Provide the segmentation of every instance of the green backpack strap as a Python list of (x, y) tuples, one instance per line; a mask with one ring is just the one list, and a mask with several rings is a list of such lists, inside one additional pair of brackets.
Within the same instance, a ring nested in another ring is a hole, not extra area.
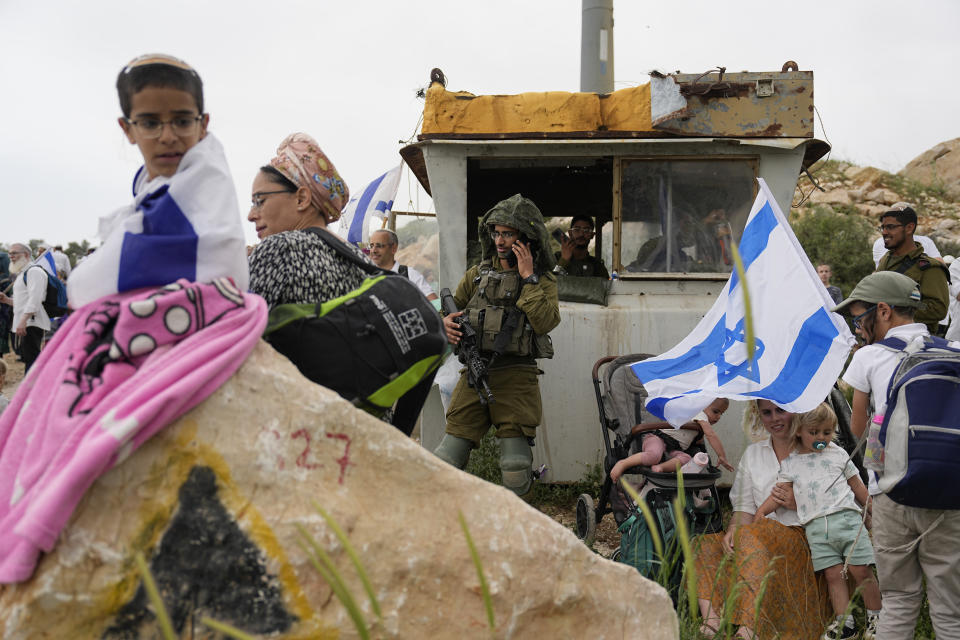
[(267, 324), (262, 335), (266, 336), (274, 332), (295, 321), (310, 317), (315, 315), (316, 309), (315, 305), (311, 304), (281, 304), (270, 310)]

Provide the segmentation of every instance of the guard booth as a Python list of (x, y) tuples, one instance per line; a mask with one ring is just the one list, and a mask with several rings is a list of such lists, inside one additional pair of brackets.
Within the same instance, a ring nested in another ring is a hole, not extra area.
[[(557, 355), (551, 360), (541, 360), (544, 416), (534, 449), (535, 466), (548, 466), (547, 482), (576, 482), (601, 458), (603, 446), (591, 375), (594, 362), (603, 356), (636, 353), (659, 354), (681, 341), (709, 310), (733, 269), (728, 242), (738, 240), (757, 192), (756, 177), (764, 178), (784, 211), (788, 211), (800, 173), (825, 154), (830, 146), (813, 138), (813, 73), (788, 62), (781, 72), (689, 75), (651, 75), (651, 83), (606, 94), (553, 92), (485, 97), (449, 91), (437, 81), (427, 90), (422, 130), (417, 142), (402, 149), (400, 153), (434, 202), (439, 228), (439, 286), (454, 289), (468, 267), (478, 262), (477, 219), (498, 201), (519, 192), (533, 200), (547, 218), (588, 214), (596, 220), (595, 252), (617, 278), (591, 284), (596, 294), (584, 296), (584, 283), (560, 283), (562, 323), (551, 333)], [(735, 464), (748, 442), (741, 429), (742, 403), (734, 402), (717, 427), (731, 462)], [(433, 450), (444, 433), (443, 409), (435, 386), (420, 421), (423, 447)]]

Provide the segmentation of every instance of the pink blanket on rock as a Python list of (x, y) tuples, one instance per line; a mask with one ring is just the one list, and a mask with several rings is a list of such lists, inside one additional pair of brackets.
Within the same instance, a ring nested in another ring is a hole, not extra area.
[(104, 297), (75, 311), (43, 351), (0, 419), (0, 583), (20, 582), (31, 577), (41, 551), (50, 551), (79, 501), (97, 477), (120, 462), (146, 440), (205, 399), (238, 369), (260, 338), (267, 319), (266, 305), (261, 297), (240, 292), (228, 278), (220, 278), (207, 285), (182, 280), (161, 289), (145, 289)]

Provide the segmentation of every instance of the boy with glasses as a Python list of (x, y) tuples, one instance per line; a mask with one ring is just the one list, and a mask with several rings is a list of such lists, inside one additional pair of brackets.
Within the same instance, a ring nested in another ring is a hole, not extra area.
[(602, 261), (598, 258), (590, 255), (588, 251), (589, 244), (595, 234), (593, 220), (587, 215), (576, 215), (572, 219), (568, 232), (560, 237), (561, 250), (555, 254), (557, 261), (556, 272), (563, 275), (585, 277), (599, 277), (609, 279), (609, 274)]
[(100, 220), (99, 231), (103, 243), (99, 250), (75, 268), (67, 284), (70, 307), (77, 308), (104, 296), (143, 287), (167, 285), (181, 278), (204, 283), (223, 276), (230, 277), (241, 291), (247, 290), (249, 280), (244, 239), (234, 185), (220, 144), (207, 130), (210, 115), (204, 112), (202, 82), (196, 71), (183, 61), (163, 54), (148, 54), (134, 59), (119, 73), (116, 84), (122, 115), (117, 121), (129, 141), (137, 146), (145, 162), (134, 178), (134, 203)]
[(909, 204), (903, 202), (892, 205), (890, 210), (880, 216), (880, 230), (887, 253), (882, 257), (877, 267), (877, 271), (892, 271), (906, 275), (918, 283), (922, 300), (914, 316), (916, 321), (925, 324), (931, 333), (935, 333), (941, 320), (946, 317), (949, 299), (949, 278), (947, 268), (942, 262), (927, 255), (920, 244), (915, 241), (914, 234), (918, 220), (915, 211)]

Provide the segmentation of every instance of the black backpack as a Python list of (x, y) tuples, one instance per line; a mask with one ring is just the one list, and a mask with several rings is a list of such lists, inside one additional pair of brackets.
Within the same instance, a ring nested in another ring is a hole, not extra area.
[(264, 338), (294, 363), (305, 377), (334, 391), (372, 414), (380, 416), (408, 391), (436, 371), (441, 362), (447, 342), (440, 314), (413, 283), (405, 277), (386, 271), (361, 259), (327, 231), (319, 228), (308, 228), (339, 255), (370, 274), (360, 287), (341, 297), (318, 304), (283, 304), (271, 309)]

